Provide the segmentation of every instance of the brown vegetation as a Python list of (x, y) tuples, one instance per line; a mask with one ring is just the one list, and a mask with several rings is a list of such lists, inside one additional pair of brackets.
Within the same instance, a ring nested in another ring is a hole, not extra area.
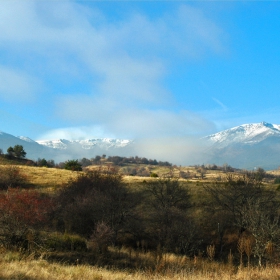
[[(128, 279), (143, 280), (176, 280), (180, 279), (191, 280), (210, 280), (214, 279), (227, 280), (253, 280), (257, 279), (264, 280), (278, 280), (280, 276), (280, 270), (278, 266), (269, 266), (261, 268), (247, 267), (239, 268), (235, 268), (229, 263), (211, 262), (207, 260), (199, 258), (191, 259), (185, 256), (179, 256), (172, 254), (165, 253), (160, 257), (154, 254), (134, 251), (130, 251), (126, 249), (119, 250), (119, 255), (130, 255), (131, 261), (135, 262), (139, 268), (131, 269), (130, 268), (120, 269), (107, 267), (103, 268), (99, 265), (80, 264), (77, 258), (76, 263), (71, 265), (64, 262), (53, 262), (45, 258), (36, 258), (33, 254), (25, 257), (17, 253), (8, 252), (2, 254), (2, 259), (0, 263), (0, 279), (12, 280), (13, 279), (20, 279), (65, 280), (85, 280), (89, 279), (124, 280)], [(141, 267), (153, 262), (154, 265), (144, 271)], [(122, 259), (123, 258), (119, 258), (119, 263)]]
[[(149, 172), (155, 172), (160, 177), (123, 176), (120, 169), (106, 165), (80, 172), (44, 167), (18, 166), (7, 166), (3, 168), (0, 178), (5, 184), (0, 195), (0, 208), (2, 263), (6, 264), (0, 274), (3, 279), (37, 279), (33, 272), (42, 275), (42, 279), (118, 279), (139, 279), (258, 279), (279, 279), (279, 247), (280, 234), (279, 225), (279, 195), (277, 189), (263, 180), (266, 175), (261, 169), (254, 172), (226, 172), (222, 170), (211, 170), (207, 167), (192, 167), (188, 168), (164, 166), (149, 168)], [(100, 267), (108, 267), (106, 271)], [(32, 263), (33, 270), (29, 270)], [(66, 266), (59, 263), (70, 264)]]

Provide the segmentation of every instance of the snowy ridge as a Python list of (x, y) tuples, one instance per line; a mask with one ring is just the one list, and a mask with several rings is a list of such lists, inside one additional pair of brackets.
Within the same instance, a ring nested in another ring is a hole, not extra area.
[(69, 141), (65, 139), (61, 139), (57, 140), (41, 140), (35, 141), (39, 144), (50, 148), (57, 149), (65, 149), (67, 148), (67, 144), (71, 141)]
[(97, 138), (97, 139), (75, 140), (57, 139), (59, 140), (41, 140), (35, 141), (39, 144), (50, 148), (57, 149), (62, 149), (60, 150), (67, 149), (73, 147), (79, 146), (84, 149), (92, 149), (96, 147), (107, 149), (112, 148), (119, 148), (124, 147), (133, 142), (130, 140), (113, 139), (107, 138)]
[(239, 168), (252, 169), (256, 167), (261, 167), (268, 170), (279, 168), (280, 139), (280, 125), (267, 123), (268, 122), (262, 122), (260, 123), (245, 124), (213, 134), (203, 138), (206, 142), (206, 146), (204, 152), (208, 162), (212, 163), (221, 164), (228, 163), (232, 166)]
[(225, 130), (221, 132), (207, 136), (204, 139), (209, 141), (212, 144), (219, 145), (221, 148), (231, 144), (243, 143), (244, 144), (252, 144), (259, 143), (263, 141), (272, 136), (280, 137), (280, 125), (272, 124), (264, 122), (260, 122), (262, 123), (245, 124)]
[[(261, 167), (268, 170), (278, 168), (280, 164), (279, 160), (280, 148), (280, 125), (263, 122), (259, 123), (245, 124), (207, 136), (203, 138), (202, 145), (197, 164), (205, 163), (221, 165), (227, 163), (233, 167), (251, 169), (257, 167)], [(18, 145), (22, 145), (27, 153), (29, 159), (37, 160), (39, 158), (52, 159), (59, 162), (71, 159), (86, 158), (90, 158), (100, 154), (126, 156), (130, 156), (137, 153), (137, 142), (131, 140), (104, 138), (98, 138), (82, 140), (69, 140), (63, 139), (34, 141), (27, 137), (22, 136), (16, 137), (10, 134), (0, 131), (0, 147), (4, 152), (11, 146)], [(197, 154), (199, 152), (193, 151)]]
[(35, 141), (28, 137), (22, 136), (20, 136), (16, 137), (24, 141), (32, 143), (35, 142)]
[(82, 157), (90, 158), (105, 153), (108, 155), (120, 155), (120, 156), (130, 154), (134, 148), (133, 144), (134, 142), (130, 140), (115, 139), (105, 138), (101, 138), (82, 140), (68, 140), (64, 139), (52, 140), (44, 140), (34, 141), (28, 137), (22, 136), (17, 137), (7, 133), (0, 131), (0, 148), (5, 152), (9, 147), (17, 145), (22, 145), (26, 151), (28, 159), (36, 160), (39, 158), (52, 159), (58, 162), (67, 160), (71, 159), (84, 158)]

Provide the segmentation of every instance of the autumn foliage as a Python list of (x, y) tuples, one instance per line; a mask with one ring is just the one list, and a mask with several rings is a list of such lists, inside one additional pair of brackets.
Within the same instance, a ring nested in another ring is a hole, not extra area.
[(49, 208), (50, 200), (42, 196), (37, 192), (33, 190), (22, 190), (17, 188), (15, 189), (10, 189), (4, 194), (0, 194), (0, 209), (1, 213), (4, 213), (25, 224), (31, 226), (36, 224), (45, 220), (45, 215)]
[(52, 205), (50, 198), (44, 197), (34, 190), (24, 190), (17, 188), (11, 189), (10, 187), (6, 192), (0, 194), (0, 241), (4, 246), (8, 247), (15, 246), (15, 247), (22, 246), (26, 238), (27, 233), (31, 230), (42, 224), (42, 222), (46, 221), (47, 213), (51, 209)]

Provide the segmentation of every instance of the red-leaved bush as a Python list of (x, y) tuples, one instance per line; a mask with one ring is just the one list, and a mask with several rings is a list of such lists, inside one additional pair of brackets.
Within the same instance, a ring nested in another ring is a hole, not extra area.
[(25, 240), (25, 236), (30, 229), (34, 229), (38, 225), (47, 220), (47, 215), (48, 211), (52, 208), (52, 203), (50, 198), (43, 196), (39, 193), (34, 190), (23, 190), (18, 188), (14, 189), (9, 188), (6, 192), (0, 194), (0, 242), (5, 246), (17, 246)]

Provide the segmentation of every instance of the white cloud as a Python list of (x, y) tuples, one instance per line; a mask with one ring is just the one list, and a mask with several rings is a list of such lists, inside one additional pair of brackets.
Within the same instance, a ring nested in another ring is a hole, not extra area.
[(219, 53), (224, 51), (224, 47), (221, 39), (224, 34), (223, 30), (216, 24), (210, 19), (206, 17), (202, 10), (192, 7), (193, 6), (182, 5), (178, 11), (178, 15), (179, 29), (177, 28), (175, 33), (173, 37), (178, 49), (187, 52), (191, 52), (194, 56), (201, 55), (205, 52), (212, 51)]
[(124, 135), (131, 135), (130, 137), (136, 136), (136, 138), (146, 138), (169, 137), (180, 137), (190, 135), (195, 135), (203, 133), (213, 128), (213, 125), (198, 115), (187, 111), (183, 111), (175, 113), (164, 110), (130, 110), (128, 109), (116, 115), (113, 121), (107, 124), (110, 128), (120, 132)]
[(206, 128), (213, 128), (213, 124), (191, 112), (174, 112), (173, 107), (172, 93), (163, 88), (162, 81), (167, 71), (166, 59), (161, 56), (172, 53), (185, 57), (195, 57), (201, 55), (209, 49), (216, 52), (222, 51), (223, 47), (221, 41), (222, 30), (204, 16), (200, 10), (183, 5), (178, 11), (153, 20), (139, 14), (131, 15), (127, 21), (123, 20), (113, 26), (108, 23), (99, 28), (92, 26), (87, 29), (88, 35), (83, 41), (83, 52), (79, 54), (94, 76), (98, 76), (91, 94), (79, 94), (71, 96), (60, 96), (57, 100), (57, 111), (60, 117), (76, 123), (85, 122), (97, 124), (117, 135), (133, 137), (163, 135), (182, 135), (199, 133)]
[[(56, 106), (56, 115), (71, 126), (80, 127), (98, 127), (105, 133), (124, 136), (137, 137), (144, 135), (150, 137), (199, 133), (213, 124), (189, 111), (176, 112), (171, 92), (164, 87), (163, 81), (175, 56), (185, 59), (200, 57), (209, 51), (218, 53), (223, 51), (222, 30), (199, 9), (186, 5), (178, 5), (178, 8), (154, 19), (139, 13), (133, 13), (122, 19), (112, 23), (97, 9), (87, 9), (82, 2), (62, 1), (6, 1), (0, 8), (0, 49), (11, 50), (20, 56), (23, 54), (35, 57), (30, 63), (26, 60), (27, 68), (32, 74), (6, 73), (7, 81), (0, 89), (3, 93), (9, 87), (11, 95), (22, 94), (18, 91), (19, 85), (26, 92), (34, 92), (30, 86), (30, 78), (35, 72), (41, 78), (41, 72), (47, 71), (48, 88)], [(77, 94), (59, 91), (55, 86), (60, 83), (71, 84), (72, 79), (87, 83), (87, 93), (82, 92), (77, 85)], [(75, 129), (64, 129), (60, 131), (53, 131), (50, 135), (62, 135), (69, 136), (75, 134), (84, 137), (92, 133), (100, 133), (94, 129), (88, 133)], [(18, 85), (11, 85), (14, 79), (18, 81)], [(40, 63), (42, 71), (35, 71)], [(48, 108), (51, 114), (53, 108)]]
[(79, 98), (75, 97), (69, 97), (61, 103), (65, 106), (60, 108), (61, 114), (68, 117), (74, 123), (77, 118), (80, 120), (76, 123), (79, 123), (81, 119), (83, 123), (99, 125), (103, 128), (104, 132), (108, 132), (119, 137), (128, 138), (142, 138), (164, 137), (194, 135), (206, 133), (212, 131), (214, 127), (213, 123), (203, 118), (197, 114), (188, 111), (172, 112), (161, 109), (156, 110), (146, 109), (139, 109), (135, 107), (128, 107), (123, 100), (114, 100), (114, 104), (109, 100), (104, 100), (98, 99), (96, 102), (87, 96), (80, 96)]
[(6, 67), (0, 66), (0, 97), (4, 100), (12, 102), (16, 102), (29, 101), (34, 98), (36, 87), (37, 89), (37, 79), (34, 78), (21, 71), (14, 70)]
[(227, 111), (228, 109), (228, 107), (219, 100), (213, 97), (212, 96), (213, 101), (214, 101), (224, 110), (222, 111)]
[[(214, 125), (201, 115), (185, 110), (178, 111), (171, 91), (166, 88), (164, 80), (172, 70), (172, 66), (179, 61), (186, 61), (203, 57), (210, 52), (218, 54), (224, 52), (223, 37), (223, 30), (218, 26), (200, 10), (190, 5), (177, 4), (177, 9), (167, 11), (159, 16), (148, 16), (138, 11), (111, 22), (104, 13), (98, 9), (98, 2), (91, 4), (89, 10), (83, 2), (65, 1), (10, 1), (2, 2), (0, 13), (0, 50), (8, 54), (7, 59), (9, 66), (0, 68), (0, 97), (13, 99), (18, 98), (32, 99), (37, 93), (38, 80), (47, 86), (43, 98), (48, 100), (47, 104), (53, 103), (54, 108), (44, 107), (44, 111), (57, 120), (63, 120), (64, 127), (50, 130), (36, 139), (56, 139), (60, 138), (71, 139), (101, 138), (105, 137), (139, 139), (135, 144), (138, 155), (185, 164), (188, 158), (192, 164), (201, 146), (196, 136), (213, 130)], [(58, 127), (57, 122), (53, 126)]]

